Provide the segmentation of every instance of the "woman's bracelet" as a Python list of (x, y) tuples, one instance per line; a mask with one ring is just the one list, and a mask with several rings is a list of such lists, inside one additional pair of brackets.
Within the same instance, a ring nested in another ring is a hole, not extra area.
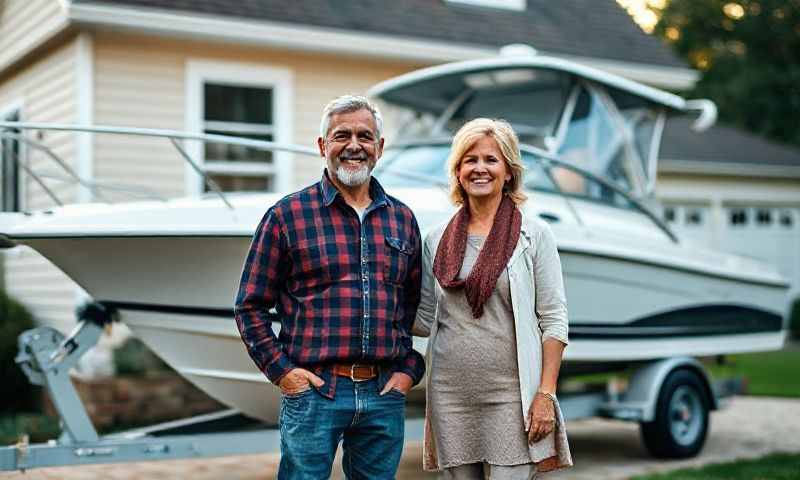
[(537, 391), (536, 394), (538, 395), (542, 395), (548, 398), (555, 404), (557, 401), (555, 395), (551, 393), (542, 391)]

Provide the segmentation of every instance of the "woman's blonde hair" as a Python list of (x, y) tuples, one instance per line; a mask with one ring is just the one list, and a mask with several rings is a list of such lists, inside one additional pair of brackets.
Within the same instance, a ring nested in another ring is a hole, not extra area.
[(522, 204), (527, 198), (522, 189), (522, 178), (525, 167), (522, 163), (518, 137), (509, 123), (500, 119), (478, 118), (468, 122), (461, 127), (454, 137), (447, 163), (447, 169), (450, 185), (449, 195), (452, 202), (456, 205), (461, 205), (465, 203), (466, 194), (458, 180), (458, 171), (463, 157), (466, 153), (480, 138), (487, 136), (495, 140), (503, 156), (512, 178), (504, 185), (504, 192), (518, 205)]

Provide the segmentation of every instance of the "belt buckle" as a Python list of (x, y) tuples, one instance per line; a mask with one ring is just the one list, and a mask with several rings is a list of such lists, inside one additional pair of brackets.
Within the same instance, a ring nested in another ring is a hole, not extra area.
[(354, 382), (361, 382), (369, 380), (370, 379), (356, 379), (354, 375), (355, 375), (354, 372), (355, 368), (360, 365), (355, 364), (351, 364), (350, 373), (350, 379)]

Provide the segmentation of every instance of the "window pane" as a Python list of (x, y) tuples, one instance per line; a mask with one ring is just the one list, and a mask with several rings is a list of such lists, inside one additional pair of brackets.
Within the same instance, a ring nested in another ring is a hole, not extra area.
[(478, 117), (501, 118), (511, 123), (521, 142), (537, 146), (544, 147), (544, 137), (553, 135), (569, 90), (569, 79), (565, 76), (541, 70), (515, 69), (507, 69), (466, 76), (466, 85), (476, 90), (453, 117), (449, 125), (454, 132), (466, 121)]
[(767, 209), (758, 209), (756, 212), (756, 221), (759, 226), (768, 226), (772, 224), (772, 214), (771, 210)]
[(780, 224), (784, 227), (790, 227), (793, 225), (793, 221), (792, 212), (788, 210), (785, 210), (780, 213)]
[(567, 196), (571, 196), (594, 201), (605, 204), (622, 208), (635, 208), (626, 198), (613, 189), (601, 183), (574, 170), (559, 166), (554, 166), (550, 170), (552, 176), (561, 191)]
[(631, 188), (632, 181), (629, 177), (632, 173), (624, 169), (624, 162), (629, 161), (624, 153), (624, 148), (607, 106), (597, 95), (583, 89), (578, 97), (575, 109), (567, 128), (565, 139), (559, 150), (559, 157), (570, 163), (589, 170), (598, 175), (614, 182), (627, 189)]
[(264, 124), (272, 124), (272, 89), (251, 87), (233, 86), (205, 83), (204, 88), (205, 112), (204, 120)]
[[(273, 160), (273, 152), (240, 145), (236, 145), (220, 143), (205, 142), (205, 162), (254, 162), (271, 163)], [(208, 134), (214, 134), (249, 138), (257, 140), (272, 141), (273, 135), (252, 135), (238, 134), (234, 132), (207, 131)]]
[(665, 207), (663, 213), (664, 220), (669, 223), (671, 223), (675, 222), (676, 218), (676, 211), (675, 207)]
[(621, 113), (626, 123), (632, 130), (634, 134), (634, 146), (642, 164), (642, 168), (645, 174), (649, 173), (649, 164), (650, 148), (652, 141), (655, 128), (655, 117), (650, 111), (644, 110), (623, 110)]
[(691, 208), (687, 210), (685, 218), (685, 223), (688, 225), (701, 225), (703, 222), (703, 210), (696, 208)]
[(525, 189), (549, 191), (556, 191), (555, 185), (540, 162), (535, 160), (533, 156), (526, 152), (522, 154), (523, 162), (526, 168), (524, 172), (524, 180), (523, 184)]
[(734, 226), (741, 226), (747, 224), (748, 219), (747, 210), (744, 208), (734, 208), (729, 210), (729, 223)]
[[(262, 192), (272, 191), (274, 188), (274, 178), (271, 176), (266, 177), (256, 176), (238, 176), (219, 174), (212, 174), (208, 176), (215, 181), (223, 191)], [(211, 191), (207, 184), (204, 189), (207, 192)]]

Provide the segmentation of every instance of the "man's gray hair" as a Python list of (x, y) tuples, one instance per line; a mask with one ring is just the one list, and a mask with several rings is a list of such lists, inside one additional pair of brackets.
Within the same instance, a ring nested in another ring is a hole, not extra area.
[(332, 116), (336, 114), (355, 112), (364, 109), (369, 111), (375, 119), (377, 131), (376, 133), (377, 139), (381, 138), (383, 127), (383, 120), (380, 112), (377, 106), (370, 102), (366, 97), (357, 95), (344, 95), (330, 101), (324, 108), (320, 125), (320, 136), (325, 139), (329, 129)]

